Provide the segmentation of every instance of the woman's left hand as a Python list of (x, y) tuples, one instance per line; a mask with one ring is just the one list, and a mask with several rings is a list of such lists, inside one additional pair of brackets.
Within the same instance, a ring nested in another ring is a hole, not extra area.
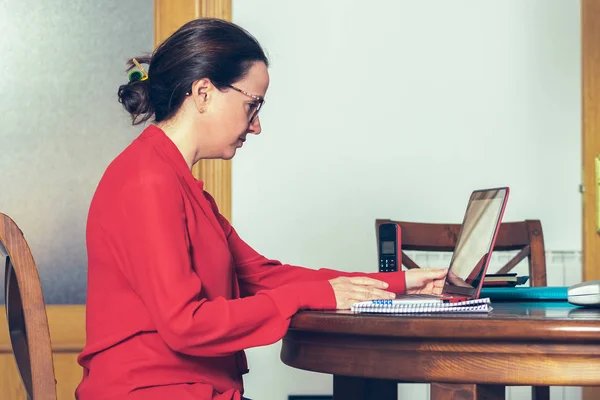
[(406, 289), (406, 294), (433, 294), (438, 295), (442, 293), (445, 279), (448, 269), (426, 269), (416, 268), (405, 271)]

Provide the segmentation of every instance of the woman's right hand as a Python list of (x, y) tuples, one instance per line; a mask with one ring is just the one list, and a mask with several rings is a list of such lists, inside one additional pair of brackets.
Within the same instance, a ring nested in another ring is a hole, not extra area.
[(388, 283), (367, 277), (339, 277), (328, 281), (334, 290), (337, 305), (336, 309), (350, 309), (352, 305), (357, 302), (378, 299), (392, 299), (396, 297), (394, 293), (383, 290), (388, 287)]

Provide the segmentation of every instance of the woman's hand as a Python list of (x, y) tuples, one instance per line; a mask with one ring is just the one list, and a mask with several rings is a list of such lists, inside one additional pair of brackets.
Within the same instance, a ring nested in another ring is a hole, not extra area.
[(445, 279), (448, 269), (424, 269), (416, 268), (405, 271), (406, 289), (406, 294), (433, 294), (438, 295), (442, 293)]
[(378, 299), (392, 299), (396, 297), (395, 293), (384, 291), (389, 285), (385, 282), (366, 277), (339, 277), (329, 281), (334, 291), (337, 304), (337, 309), (349, 309), (353, 304), (357, 302)]

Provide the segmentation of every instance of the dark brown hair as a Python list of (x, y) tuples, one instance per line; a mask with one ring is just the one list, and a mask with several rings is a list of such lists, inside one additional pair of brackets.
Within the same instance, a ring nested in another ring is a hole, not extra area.
[[(134, 125), (142, 123), (154, 116), (156, 122), (167, 120), (177, 112), (194, 82), (207, 77), (219, 90), (223, 90), (246, 75), (254, 62), (262, 62), (268, 65), (267, 57), (257, 40), (244, 29), (230, 22), (218, 19), (202, 18), (186, 23), (155, 49), (151, 56), (135, 57), (139, 63), (148, 65), (148, 79), (141, 81), (139, 73), (126, 84), (120, 86), (118, 92), (119, 101), (130, 114)], [(133, 61), (129, 59), (127, 71), (135, 67)]]

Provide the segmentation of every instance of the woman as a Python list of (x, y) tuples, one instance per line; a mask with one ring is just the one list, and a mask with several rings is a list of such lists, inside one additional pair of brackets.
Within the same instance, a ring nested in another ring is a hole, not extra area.
[[(218, 210), (213, 199), (191, 173), (191, 166), (202, 158), (231, 159), (250, 135), (259, 135), (261, 128), (258, 113), (263, 103), (269, 82), (267, 59), (257, 41), (236, 25), (216, 19), (200, 19), (187, 23), (156, 49), (152, 56), (133, 59), (129, 67), (138, 66), (129, 83), (119, 88), (119, 99), (136, 124), (154, 117), (154, 121), (108, 167), (98, 186), (90, 207), (86, 234), (88, 255), (87, 343), (78, 360), (84, 369), (83, 379), (77, 390), (77, 399), (197, 399), (241, 400), (243, 392), (242, 375), (248, 371), (243, 349), (274, 343), (284, 336), (292, 315), (301, 309), (348, 309), (353, 302), (369, 299), (388, 299), (405, 292), (439, 292), (445, 269), (376, 274), (345, 273), (326, 269), (316, 270), (283, 264), (262, 256), (245, 243)], [(147, 74), (141, 64), (149, 65)]]

